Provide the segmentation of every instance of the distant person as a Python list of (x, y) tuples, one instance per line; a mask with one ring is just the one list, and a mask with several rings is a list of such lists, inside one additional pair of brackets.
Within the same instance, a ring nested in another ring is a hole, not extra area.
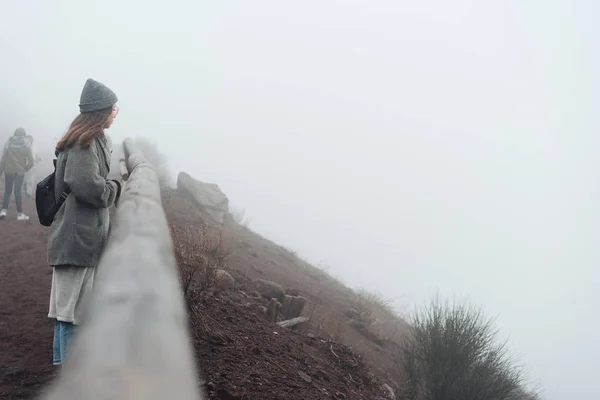
[(109, 208), (116, 203), (122, 189), (119, 182), (107, 179), (110, 167), (111, 154), (104, 131), (110, 127), (118, 113), (117, 97), (113, 91), (93, 79), (88, 79), (83, 88), (80, 100), (80, 114), (74, 119), (65, 135), (61, 138), (56, 147), (56, 161), (55, 192), (56, 197), (66, 194), (67, 198), (57, 213), (49, 229), (48, 252), (48, 262), (53, 268), (52, 282), (48, 317), (55, 320), (54, 331), (53, 365), (62, 365), (67, 356), (67, 349), (77, 326), (82, 323), (93, 286), (97, 266), (107, 240), (109, 228)]
[(26, 131), (22, 128), (18, 128), (5, 144), (0, 162), (0, 174), (4, 172), (5, 184), (2, 209), (0, 211), (0, 219), (7, 217), (9, 202), (14, 189), (15, 200), (17, 211), (17, 220), (22, 221), (28, 220), (30, 218), (23, 213), (22, 200), (21, 193), (25, 175), (32, 167), (34, 163), (32, 152), (26, 140)]
[(33, 145), (34, 140), (32, 135), (27, 135), (26, 138), (28, 145), (31, 149), (34, 161), (32, 168), (26, 172), (23, 185), (23, 189), (26, 197), (31, 198), (34, 196), (36, 181), (36, 165), (42, 160), (37, 154)]

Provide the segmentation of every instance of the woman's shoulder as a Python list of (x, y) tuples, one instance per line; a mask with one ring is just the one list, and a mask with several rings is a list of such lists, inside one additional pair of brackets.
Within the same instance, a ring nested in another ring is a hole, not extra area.
[(86, 158), (92, 155), (101, 159), (108, 156), (106, 154), (110, 155), (110, 150), (108, 150), (108, 145), (103, 138), (94, 138), (91, 142), (89, 146), (83, 146), (80, 142), (68, 148), (57, 153), (57, 157), (63, 156), (69, 158)]
[(92, 152), (97, 153), (98, 149), (98, 145), (94, 139), (88, 146), (86, 146), (80, 143), (77, 143), (72, 146), (60, 151), (60, 153), (70, 154), (75, 153), (87, 153)]

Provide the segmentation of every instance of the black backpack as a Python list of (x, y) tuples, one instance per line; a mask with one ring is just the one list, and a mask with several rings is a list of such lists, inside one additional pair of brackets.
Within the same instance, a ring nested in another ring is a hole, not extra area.
[(58, 201), (55, 197), (55, 186), (56, 160), (55, 158), (53, 162), (55, 170), (49, 175), (37, 184), (35, 198), (37, 212), (40, 223), (44, 226), (50, 226), (54, 220), (55, 216), (67, 198), (70, 192), (69, 188), (63, 191)]

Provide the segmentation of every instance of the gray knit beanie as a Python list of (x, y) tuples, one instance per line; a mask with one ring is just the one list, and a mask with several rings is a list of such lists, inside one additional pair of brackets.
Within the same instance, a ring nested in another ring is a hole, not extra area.
[(22, 128), (17, 128), (14, 133), (14, 136), (20, 136), (22, 137), (26, 136), (26, 131)]
[(89, 78), (86, 82), (82, 91), (80, 99), (80, 113), (87, 113), (97, 111), (111, 107), (118, 101), (116, 94), (106, 86), (101, 83)]

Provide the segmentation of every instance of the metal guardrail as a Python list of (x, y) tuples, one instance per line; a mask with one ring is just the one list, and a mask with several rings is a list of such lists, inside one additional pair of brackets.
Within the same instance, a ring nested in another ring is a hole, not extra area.
[(123, 142), (127, 168), (131, 173), (122, 194), (108, 243), (97, 271), (93, 297), (86, 321), (81, 325), (69, 350), (69, 356), (57, 381), (41, 399), (45, 400), (105, 400), (109, 399), (130, 400), (202, 400), (200, 392), (182, 293), (180, 289), (170, 233), (162, 204), (157, 172), (136, 147), (130, 138)]

